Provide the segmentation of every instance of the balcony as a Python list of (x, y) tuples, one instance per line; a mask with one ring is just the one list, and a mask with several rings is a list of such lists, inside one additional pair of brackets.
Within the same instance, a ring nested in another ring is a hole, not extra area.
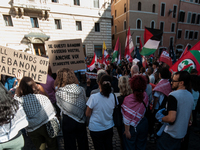
[(38, 11), (42, 13), (43, 20), (44, 18), (44, 17), (47, 13), (47, 17), (50, 10), (50, 8), (48, 6), (48, 0), (13, 0), (13, 4), (12, 5), (15, 10), (16, 14), (16, 17), (19, 17), (19, 8), (21, 13), (22, 19), (24, 15), (24, 11)]

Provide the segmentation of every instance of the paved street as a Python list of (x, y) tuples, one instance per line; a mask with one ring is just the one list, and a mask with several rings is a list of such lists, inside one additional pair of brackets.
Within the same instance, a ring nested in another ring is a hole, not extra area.
[[(189, 149), (187, 150), (200, 150), (200, 134), (195, 133), (196, 130), (200, 131), (200, 124), (199, 124), (198, 123), (198, 128), (192, 127), (191, 129), (189, 145)], [(120, 142), (117, 132), (116, 128), (114, 128), (113, 145), (113, 150), (121, 150), (120, 146)], [(25, 146), (24, 150), (35, 150), (35, 149), (32, 143), (28, 137), (26, 136), (24, 136), (25, 140)], [(64, 142), (62, 137), (60, 135), (58, 138), (59, 148), (59, 150), (64, 150)], [(153, 144), (149, 142), (147, 142), (147, 145), (146, 150), (155, 150), (156, 148), (156, 144)], [(88, 141), (90, 150), (94, 150), (94, 148), (91, 138), (89, 134), (89, 130), (88, 132)], [(200, 123), (200, 120), (199, 122)]]

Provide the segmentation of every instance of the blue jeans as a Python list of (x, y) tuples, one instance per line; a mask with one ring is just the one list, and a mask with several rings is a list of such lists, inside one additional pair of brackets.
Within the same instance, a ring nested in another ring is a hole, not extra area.
[(157, 150), (180, 150), (181, 144), (181, 139), (176, 139), (172, 137), (168, 134), (164, 132), (163, 132), (159, 139), (157, 141)]
[[(132, 126), (130, 126), (131, 139), (127, 139), (125, 135), (123, 135), (124, 149), (125, 150), (145, 150), (146, 146), (148, 131), (148, 121), (146, 117), (144, 117), (137, 126), (135, 132), (135, 128)], [(125, 129), (124, 127), (123, 132)]]

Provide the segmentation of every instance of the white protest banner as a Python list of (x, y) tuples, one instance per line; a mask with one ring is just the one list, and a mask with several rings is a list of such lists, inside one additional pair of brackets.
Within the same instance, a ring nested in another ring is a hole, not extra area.
[(23, 72), (23, 75), (26, 76), (30, 77), (35, 81), (41, 83), (46, 83), (49, 60), (46, 58), (35, 55), (30, 54), (12, 49), (7, 47), (1, 46), (0, 47), (0, 68), (1, 74), (7, 75), (9, 76), (13, 76), (17, 73), (19, 72)]
[(53, 74), (54, 72), (55, 74), (57, 70), (63, 68), (67, 68), (71, 69), (75, 71), (76, 70), (85, 69), (85, 59), (83, 50), (82, 43), (81, 39), (75, 39), (73, 40), (68, 40), (50, 41), (46, 41), (45, 43), (48, 53), (50, 64)]
[(97, 79), (97, 74), (95, 73), (90, 72), (86, 72), (86, 78), (89, 79)]

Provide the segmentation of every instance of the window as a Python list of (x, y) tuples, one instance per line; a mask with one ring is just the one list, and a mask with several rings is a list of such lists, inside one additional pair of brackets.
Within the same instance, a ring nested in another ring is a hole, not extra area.
[(139, 18), (137, 21), (137, 27), (135, 28), (140, 29), (141, 29), (141, 20)]
[(184, 22), (185, 14), (185, 12), (181, 11), (179, 13), (179, 20), (180, 22)]
[(113, 33), (112, 35), (112, 39), (113, 41), (115, 37)]
[(61, 24), (61, 20), (57, 19), (55, 19), (55, 29), (62, 29)]
[(100, 32), (100, 23), (95, 23), (95, 32)]
[(190, 2), (193, 2), (193, 0), (190, 0)]
[(81, 21), (76, 21), (76, 30), (78, 31), (82, 31), (82, 28)]
[(124, 4), (124, 14), (126, 11), (126, 4)]
[(140, 43), (140, 36), (136, 36), (136, 45), (139, 45)]
[(165, 4), (163, 2), (161, 5), (161, 16), (165, 16)]
[(124, 21), (124, 30), (126, 30), (126, 21)]
[(175, 32), (175, 23), (172, 23), (171, 26), (171, 32)]
[(94, 45), (94, 49), (95, 53), (97, 56), (98, 57), (102, 56), (102, 45)]
[(194, 39), (197, 40), (198, 38), (198, 31), (195, 31), (194, 35)]
[(151, 27), (152, 29), (155, 28), (155, 22), (153, 21), (151, 21)]
[(58, 0), (52, 0), (52, 2), (58, 3)]
[(141, 2), (138, 2), (138, 10), (141, 11)]
[(117, 32), (117, 26), (115, 26), (115, 35)]
[(3, 15), (6, 27), (7, 26), (13, 26), (12, 20), (10, 15)]
[(189, 34), (189, 39), (192, 40), (193, 38), (193, 31), (190, 31)]
[(177, 37), (179, 39), (180, 39), (182, 34), (182, 30), (178, 30)]
[(155, 4), (153, 4), (152, 7), (152, 12), (155, 13)]
[(197, 20), (196, 24), (200, 24), (200, 14), (198, 14), (197, 19)]
[(193, 25), (196, 21), (196, 14), (192, 14), (192, 18), (191, 23), (193, 23)]
[(185, 33), (185, 39), (188, 39), (189, 33), (190, 32), (186, 30)]
[(99, 0), (93, 0), (94, 6), (94, 8), (99, 8)]
[(115, 18), (117, 15), (117, 10), (115, 10)]
[(80, 1), (78, 0), (74, 0), (74, 5), (76, 5), (80, 6)]
[(195, 0), (195, 3), (198, 3), (198, 0)]
[(164, 22), (160, 22), (160, 31), (161, 29), (164, 33)]
[(30, 18), (31, 20), (32, 28), (39, 28), (38, 21), (36, 17), (32, 17)]
[(191, 12), (188, 12), (187, 19), (187, 23), (191, 23)]
[(173, 18), (176, 18), (177, 8), (177, 6), (175, 4), (173, 7)]

